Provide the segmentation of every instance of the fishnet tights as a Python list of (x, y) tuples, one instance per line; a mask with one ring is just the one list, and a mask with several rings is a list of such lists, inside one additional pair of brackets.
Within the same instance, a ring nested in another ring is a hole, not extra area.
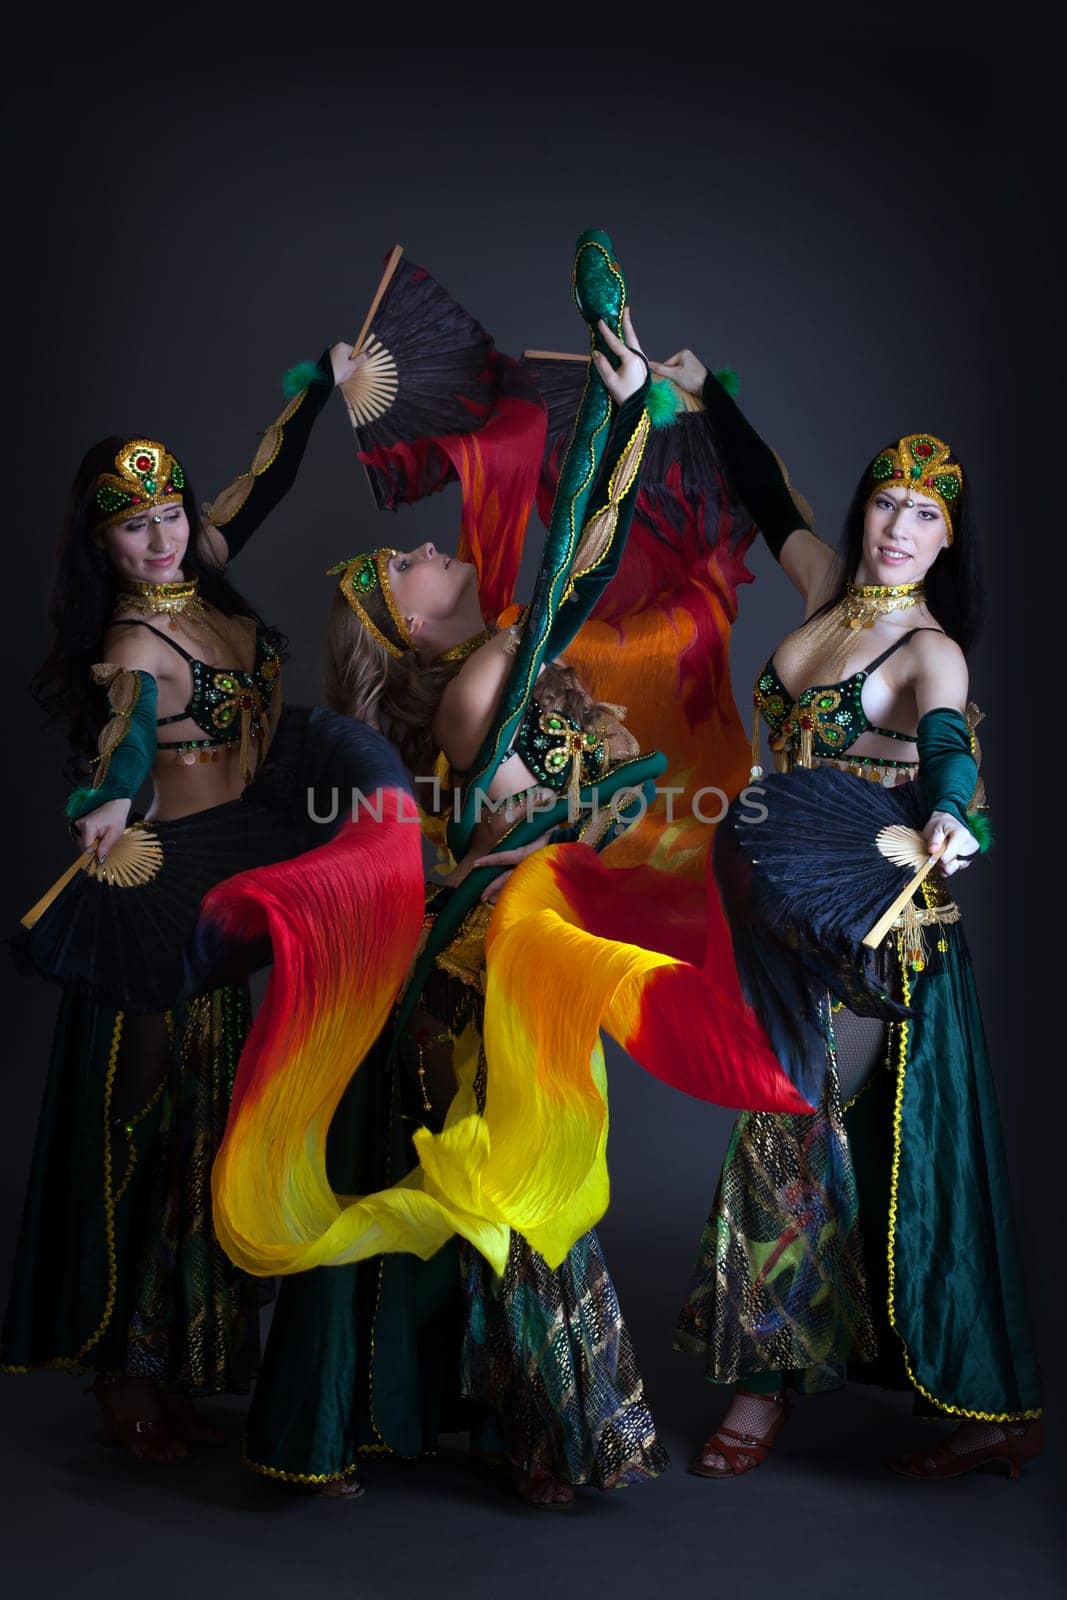
[[(719, 1425), (719, 1430), (728, 1430), (733, 1433), (759, 1442), (770, 1429), (781, 1411), (781, 1405), (770, 1395), (757, 1395), (744, 1392), (736, 1392), (726, 1413)], [(704, 1464), (717, 1471), (725, 1471), (729, 1467), (726, 1459), (716, 1451), (706, 1449), (701, 1453)], [(730, 1443), (741, 1449), (737, 1439), (729, 1439)], [(739, 1465), (745, 1465), (743, 1455)]]

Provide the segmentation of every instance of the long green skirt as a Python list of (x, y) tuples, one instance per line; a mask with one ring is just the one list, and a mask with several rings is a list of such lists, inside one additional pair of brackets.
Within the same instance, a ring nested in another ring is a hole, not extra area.
[[(270, 1476), (305, 1483), (325, 1482), (351, 1473), (359, 1457), (381, 1452), (413, 1458), (433, 1450), (441, 1433), (469, 1429), (478, 1449), (502, 1451), (522, 1471), (607, 1488), (655, 1477), (666, 1466), (610, 1276), (594, 1233), (583, 1236), (557, 1271), (515, 1236), (504, 1275), (498, 1278), (476, 1251), (453, 1240), (426, 1263), (398, 1253), (353, 1266), (321, 1268), (283, 1280), (247, 1424), (247, 1464)], [(428, 985), (423, 1004), (434, 1011), (430, 1029), (445, 1047), (423, 1053), (406, 1037), (394, 1054), (385, 1035), (357, 1072), (331, 1124), (327, 1152), (329, 1179), (339, 1193), (361, 1193), (396, 1180), (414, 1164), (409, 1134), (422, 1122), (441, 1117), (454, 1090), (450, 1041), (481, 1020), (481, 995), (466, 983), (438, 972)], [(415, 1029), (430, 1021), (425, 1010), (416, 1018)]]
[(843, 1111), (832, 1052), (822, 1105), (811, 1118), (744, 1113), (735, 1125), (675, 1339), (676, 1348), (704, 1353), (708, 1378), (720, 1383), (761, 1382), (778, 1373), (806, 1393), (839, 1386), (845, 1374), (915, 1391), (919, 1410), (997, 1421), (1034, 1417), (1041, 1411), (1040, 1385), (1030, 1335), (992, 1075), (966, 941), (958, 923), (938, 928), (938, 959), (910, 979), (898, 953), (904, 996), (916, 1013), (910, 1021), (889, 1026), (884, 1062)]
[(260, 1286), (232, 1266), (215, 1242), (211, 1218), (210, 1171), (225, 1125), (236, 1062), (251, 1018), (247, 990), (233, 985), (198, 998), (172, 1014), (134, 1018), (99, 1006), (83, 995), (66, 992), (61, 1000), (0, 1347), (2, 1370), (21, 1372), (50, 1368), (144, 1376), (197, 1393), (246, 1392), (257, 1365)]

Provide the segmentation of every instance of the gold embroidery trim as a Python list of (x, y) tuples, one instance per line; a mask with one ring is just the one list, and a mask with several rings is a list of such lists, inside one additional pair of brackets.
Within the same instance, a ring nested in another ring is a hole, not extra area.
[(608, 486), (607, 501), (586, 523), (563, 598), (569, 598), (578, 580), (592, 572), (605, 558), (611, 546), (622, 502), (637, 477), (650, 431), (648, 412), (643, 410), (636, 427), (613, 470)]
[(99, 685), (108, 687), (108, 701), (113, 714), (98, 736), (98, 753), (95, 759), (96, 770), (91, 787), (96, 790), (104, 784), (113, 752), (128, 736), (131, 717), (141, 694), (141, 678), (138, 671), (125, 668), (115, 663), (98, 663), (91, 668), (94, 681)]
[(242, 1453), (242, 1463), (257, 1473), (276, 1480), (308, 1485), (321, 1484), (337, 1481), (353, 1475), (358, 1468), (358, 1459), (345, 1468), (335, 1472), (320, 1474), (304, 1474), (290, 1473), (255, 1461), (245, 1453)]
[[(276, 459), (281, 450), (284, 437), (284, 426), (295, 414), (304, 400), (308, 391), (306, 387), (289, 401), (279, 417), (265, 430), (263, 439), (258, 447), (250, 470), (241, 474), (227, 486), (205, 510), (205, 515), (212, 526), (221, 529), (233, 518), (246, 502), (256, 479), (266, 472)], [(224, 497), (235, 497), (238, 487), (247, 483), (247, 488), (227, 514), (217, 516), (214, 509), (224, 503)], [(264, 445), (269, 439), (269, 444), (263, 460)]]
[[(166, 1070), (159, 1084), (144, 1106), (124, 1124), (128, 1144), (126, 1169), (122, 1182), (113, 1197), (113, 1203), (116, 1208), (129, 1187), (137, 1162), (137, 1150), (132, 1136), (137, 1127), (151, 1112), (159, 1102), (166, 1088), (167, 1076)], [(174, 1029), (173, 1012), (168, 1011), (163, 1015), (171, 1051), (174, 1044)]]

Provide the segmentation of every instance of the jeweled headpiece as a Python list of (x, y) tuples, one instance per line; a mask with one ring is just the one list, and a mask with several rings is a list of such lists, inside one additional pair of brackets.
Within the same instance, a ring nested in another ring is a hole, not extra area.
[(93, 502), (98, 515), (97, 528), (127, 520), (154, 507), (182, 503), (185, 480), (181, 465), (160, 443), (138, 438), (125, 445), (115, 460), (116, 473), (101, 473), (93, 489)]
[(945, 517), (950, 545), (954, 534), (952, 511), (958, 502), (963, 491), (963, 475), (960, 466), (947, 460), (951, 447), (931, 435), (917, 434), (901, 438), (896, 447), (882, 452), (871, 465), (871, 476), (874, 481), (872, 495), (884, 486), (897, 486), (911, 489), (935, 501)]
[(339, 574), (339, 588), (348, 604), (371, 634), (396, 659), (415, 647), (393, 596), (388, 571), (389, 559), (398, 553), (392, 547), (382, 547), (369, 553), (357, 555), (328, 569), (328, 575)]

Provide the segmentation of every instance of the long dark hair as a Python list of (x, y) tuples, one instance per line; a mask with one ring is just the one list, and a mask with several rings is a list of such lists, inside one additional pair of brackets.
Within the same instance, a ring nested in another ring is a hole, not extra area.
[[(927, 606), (934, 617), (967, 654), (980, 631), (982, 593), (978, 559), (975, 521), (971, 507), (972, 498), (967, 471), (952, 453), (945, 461), (958, 464), (963, 474), (963, 490), (951, 508), (953, 537), (951, 544), (940, 552), (924, 579)], [(824, 610), (836, 605), (844, 598), (847, 582), (854, 578), (862, 557), (865, 511), (873, 493), (871, 467), (883, 450), (872, 458), (853, 494), (846, 516), (840, 549), (844, 569), (838, 589)], [(886, 450), (897, 448), (894, 441)]]
[[(115, 574), (107, 555), (91, 538), (98, 518), (91, 496), (99, 474), (113, 470), (117, 455), (139, 434), (108, 436), (91, 447), (77, 468), (56, 546), (48, 612), (51, 634), (49, 651), (31, 683), (31, 693), (50, 717), (66, 725), (72, 750), (79, 761), (95, 754), (96, 740), (104, 711), (103, 694), (92, 682), (90, 667), (97, 661), (118, 594)], [(186, 577), (198, 577), (202, 597), (226, 616), (247, 616), (266, 632), (277, 649), (284, 652), (287, 641), (275, 630), (266, 628), (256, 611), (228, 581), (223, 570), (197, 549), (201, 515), (187, 474), (182, 499), (189, 525), (189, 544), (181, 566)]]

